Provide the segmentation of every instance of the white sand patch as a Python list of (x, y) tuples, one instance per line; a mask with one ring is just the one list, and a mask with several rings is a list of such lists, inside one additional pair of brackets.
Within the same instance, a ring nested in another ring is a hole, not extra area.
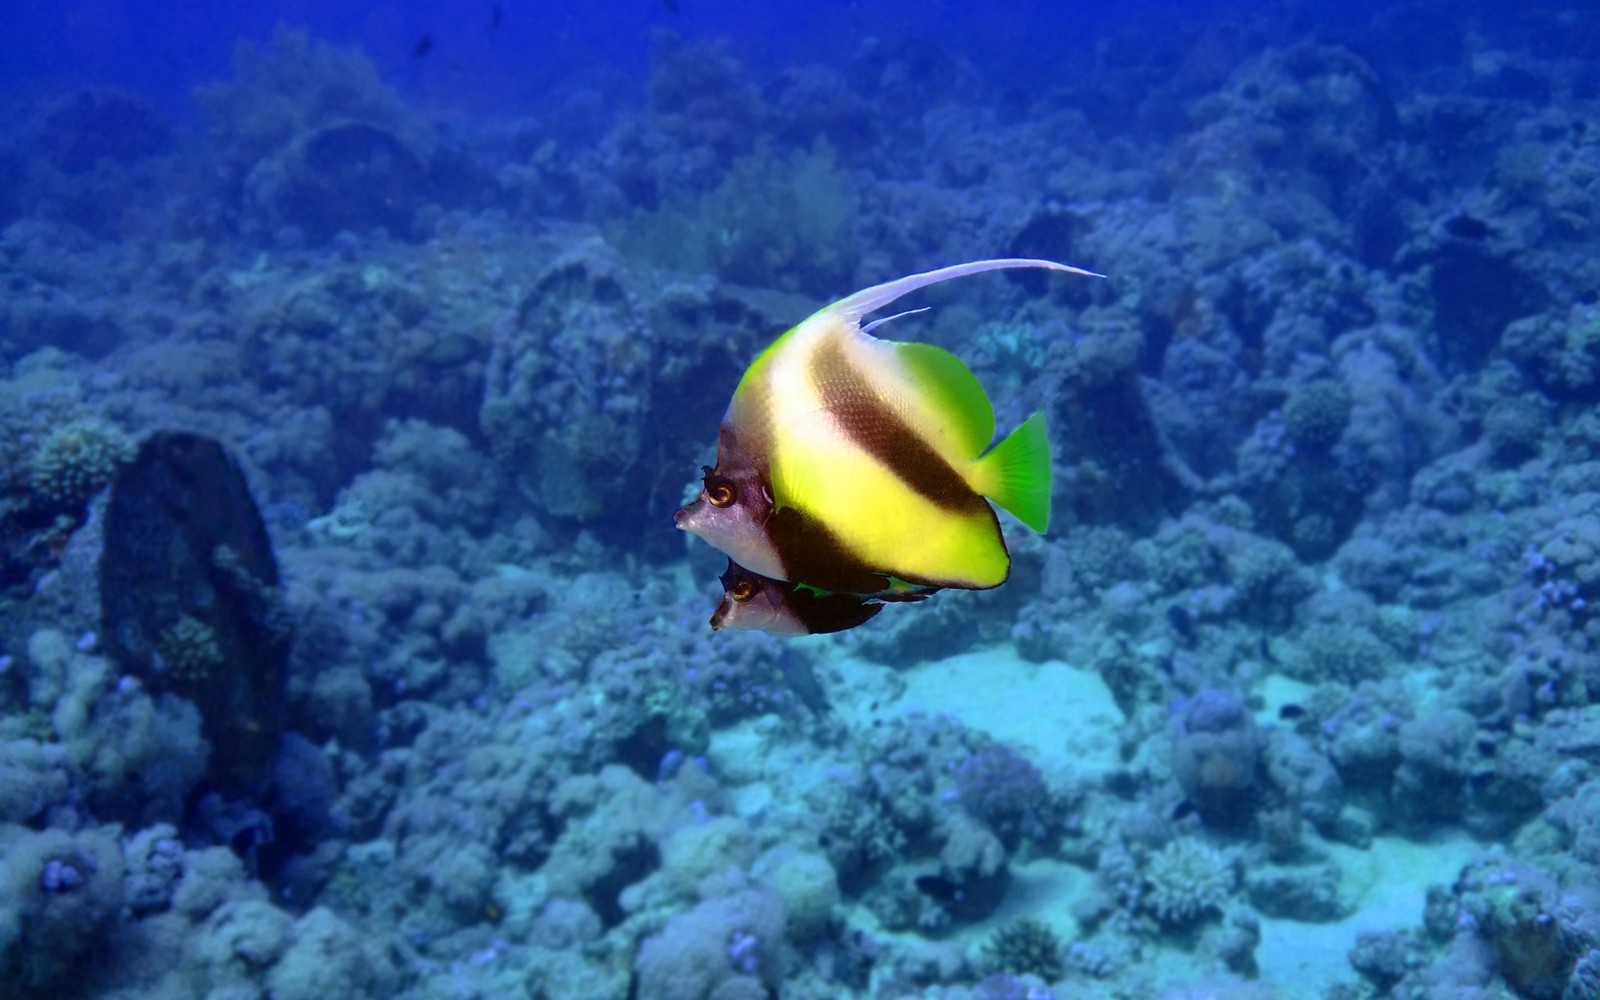
[(1342, 893), (1356, 907), (1351, 916), (1337, 923), (1311, 924), (1262, 918), (1262, 940), (1256, 954), (1262, 981), (1283, 991), (1285, 995), (1319, 995), (1323, 985), (1355, 977), (1346, 957), (1362, 932), (1420, 928), (1428, 886), (1453, 883), (1464, 865), (1489, 849), (1461, 835), (1425, 843), (1418, 843), (1392, 837), (1377, 837), (1370, 848), (1363, 851), (1343, 845), (1324, 845), (1342, 870)]
[(1304, 706), (1315, 690), (1314, 685), (1292, 679), (1280, 674), (1268, 674), (1256, 685), (1254, 693), (1261, 701), (1261, 708), (1254, 714), (1258, 725), (1266, 726), (1281, 724), (1281, 711), (1285, 706), (1293, 704)]
[(844, 660), (838, 665), (850, 697), (838, 699), (837, 710), (851, 725), (870, 725), (874, 718), (902, 717), (916, 712), (949, 716), (1016, 747), (1050, 776), (1069, 775), (1078, 780), (1093, 780), (1118, 766), (1117, 731), (1125, 720), (1100, 676), (1059, 661), (1031, 662), (1023, 659), (1008, 645), (930, 662), (902, 672), (862, 660)]
[(1070, 914), (1070, 902), (1087, 897), (1094, 891), (1094, 876), (1092, 872), (1055, 859), (1037, 858), (1012, 866), (1012, 883), (1001, 906), (985, 920), (972, 926), (967, 936), (978, 942), (987, 940), (993, 932), (1016, 920), (1026, 918), (1037, 920), (1049, 926), (1065, 941), (1072, 941), (1077, 933), (1076, 924)]

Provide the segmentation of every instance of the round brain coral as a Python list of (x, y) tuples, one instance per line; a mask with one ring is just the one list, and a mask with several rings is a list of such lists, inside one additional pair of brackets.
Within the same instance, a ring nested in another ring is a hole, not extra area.
[(78, 508), (110, 481), (119, 467), (134, 455), (133, 441), (117, 427), (97, 419), (87, 418), (64, 424), (46, 437), (32, 456), (29, 471), (29, 483), (34, 492), (52, 507)]
[(1047, 840), (1056, 818), (1055, 806), (1043, 775), (1035, 765), (1008, 747), (996, 745), (982, 749), (966, 757), (955, 767), (954, 778), (959, 800), (969, 813), (989, 827), (1012, 850), (1025, 838), (1040, 842)]
[(1483, 433), (1496, 459), (1504, 463), (1514, 464), (1537, 454), (1550, 423), (1546, 408), (1539, 399), (1530, 393), (1496, 401), (1484, 416)]
[(1326, 450), (1338, 441), (1349, 422), (1352, 410), (1352, 401), (1348, 390), (1339, 382), (1332, 379), (1319, 379), (1300, 386), (1291, 392), (1283, 408), (1283, 415), (1289, 438), (1297, 447), (1312, 451)]

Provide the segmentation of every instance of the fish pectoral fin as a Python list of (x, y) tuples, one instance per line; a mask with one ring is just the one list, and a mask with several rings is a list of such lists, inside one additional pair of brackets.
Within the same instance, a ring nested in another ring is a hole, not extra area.
[(976, 462), (976, 488), (1036, 532), (1047, 532), (1050, 515), (1052, 470), (1050, 448), (1043, 413), (1036, 413)]
[(914, 583), (890, 575), (885, 589), (881, 592), (873, 595), (873, 599), (889, 603), (913, 603), (920, 602), (938, 592), (941, 588), (925, 584)]
[(912, 403), (921, 419), (931, 422), (951, 437), (949, 444), (963, 460), (979, 454), (992, 440), (994, 433), (994, 417), (991, 402), (977, 378), (962, 361), (949, 351), (931, 344), (915, 343), (885, 343), (895, 355), (911, 382)]

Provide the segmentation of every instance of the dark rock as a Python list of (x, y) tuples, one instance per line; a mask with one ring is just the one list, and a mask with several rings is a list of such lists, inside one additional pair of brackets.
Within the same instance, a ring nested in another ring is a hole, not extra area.
[(1538, 311), (1548, 296), (1538, 279), (1519, 265), (1512, 242), (1494, 239), (1499, 227), (1484, 222), (1481, 237), (1459, 234), (1461, 216), (1454, 216), (1440, 225), (1443, 235), (1431, 250), (1420, 254), (1414, 263), (1430, 265), (1430, 286), (1434, 297), (1437, 332), (1436, 351), (1443, 367), (1452, 372), (1477, 368), (1499, 344), (1502, 332), (1510, 321)]
[(103, 630), (109, 654), (156, 692), (172, 692), (196, 703), (211, 751), (208, 785), (228, 796), (260, 793), (272, 770), (284, 726), (287, 664), (291, 633), (283, 614), (276, 561), (263, 522), (238, 465), (217, 441), (186, 432), (158, 432), (143, 442), (136, 457), (116, 477), (106, 515), (100, 573)]

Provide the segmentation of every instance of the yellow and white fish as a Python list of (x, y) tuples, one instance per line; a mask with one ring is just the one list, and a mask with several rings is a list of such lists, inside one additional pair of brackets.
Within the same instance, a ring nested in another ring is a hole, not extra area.
[(989, 399), (971, 371), (957, 357), (934, 345), (880, 341), (859, 320), (914, 290), (959, 277), (1003, 268), (1041, 268), (1093, 276), (1092, 272), (1045, 260), (1001, 259), (963, 263), (866, 288), (817, 312), (778, 338), (745, 370), (720, 427), (717, 467), (706, 471), (700, 496), (678, 512), (675, 521), (759, 576), (841, 594), (890, 595), (928, 588), (986, 589), (1004, 583), (1011, 562), (989, 497), (1035, 531), (1046, 531), (1050, 509), (1051, 457), (1042, 414), (1036, 414), (991, 448), (995, 421)]

